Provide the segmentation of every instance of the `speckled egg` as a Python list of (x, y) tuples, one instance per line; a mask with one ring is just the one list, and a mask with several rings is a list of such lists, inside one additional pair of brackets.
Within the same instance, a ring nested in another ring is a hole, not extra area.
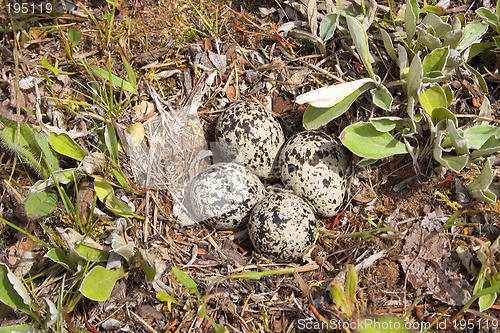
[(264, 179), (275, 179), (279, 178), (279, 168), (277, 163), (279, 151), (285, 140), (282, 128), (280, 124), (274, 116), (262, 106), (256, 103), (246, 102), (240, 102), (230, 106), (222, 113), (217, 122), (215, 134), (216, 139), (222, 158), (226, 161), (240, 160), (244, 163), (246, 167), (256, 175)]
[(185, 201), (185, 205), (197, 221), (204, 221), (219, 230), (232, 230), (244, 226), (252, 209), (265, 195), (265, 188), (259, 178), (248, 170), (241, 164), (233, 163), (218, 163), (208, 167), (191, 180), (186, 190)]
[(343, 147), (328, 135), (318, 131), (306, 131), (295, 134), (285, 143), (280, 153), (281, 178), (285, 186), (290, 189), (297, 195), (309, 201), (319, 214), (326, 217), (330, 217), (336, 215), (346, 195), (348, 159)]
[(317, 231), (314, 212), (310, 205), (302, 199), (291, 193), (282, 193), (270, 194), (257, 204), (251, 213), (248, 225), (249, 237), (257, 251), (270, 258), (280, 262), (293, 262), (301, 259), (303, 255), (307, 253), (313, 245)]

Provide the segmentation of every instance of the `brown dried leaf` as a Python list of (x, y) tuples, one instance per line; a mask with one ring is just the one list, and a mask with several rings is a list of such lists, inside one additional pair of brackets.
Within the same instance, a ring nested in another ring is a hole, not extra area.
[(416, 288), (427, 288), (433, 293), (433, 297), (440, 301), (452, 305), (461, 305), (466, 303), (471, 297), (471, 286), (458, 271), (460, 267), (459, 260), (451, 255), (447, 237), (444, 235), (442, 226), (447, 219), (439, 209), (434, 212), (430, 212), (426, 209), (427, 214), (420, 223), (415, 223), (410, 229), (405, 239), (405, 245), (403, 249), (403, 257), (399, 260), (411, 284)]
[(237, 98), (236, 99), (237, 92), (236, 94), (236, 89), (233, 85), (229, 85), (226, 89), (226, 94), (227, 98), (231, 101), (235, 101)]

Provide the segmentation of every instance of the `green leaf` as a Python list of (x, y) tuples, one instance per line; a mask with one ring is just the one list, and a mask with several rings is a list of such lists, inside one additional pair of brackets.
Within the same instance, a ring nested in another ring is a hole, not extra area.
[(402, 79), (406, 78), (406, 77), (408, 73), (407, 62), (408, 64), (408, 58), (407, 53), (405, 47), (400, 44), (398, 44), (398, 65), (400, 74), (400, 78)]
[(372, 159), (366, 158), (362, 158), (358, 163), (357, 165), (362, 167), (370, 165), (375, 163), (379, 160), (377, 159)]
[(21, 325), (6, 326), (0, 327), (0, 333), (35, 333), (40, 332), (31, 325), (27, 324), (23, 324)]
[(488, 93), (488, 87), (486, 82), (481, 74), (474, 68), (466, 63), (464, 63), (465, 67), (471, 72), (472, 72), (475, 77), (476, 78), (483, 93)]
[(470, 46), (474, 43), (480, 40), (481, 37), (486, 33), (488, 29), (488, 25), (482, 22), (476, 22), (474, 23), (467, 24), (464, 30), (464, 34), (457, 47), (457, 50), (463, 50)]
[(91, 66), (92, 69), (97, 72), (97, 73), (102, 79), (107, 81), (111, 78), (112, 83), (119, 88), (134, 94), (138, 93), (137, 92), (137, 90), (135, 86), (131, 83), (122, 79), (116, 75), (112, 74), (108, 71), (101, 68), (95, 66)]
[(210, 321), (212, 326), (213, 326), (215, 332), (218, 333), (225, 333), (228, 331), (220, 324), (216, 323), (209, 317), (207, 317), (211, 319)]
[[(480, 291), (486, 288), (491, 286), (490, 282), (487, 277), (489, 271), (486, 265), (483, 265), (482, 267), (476, 283), (474, 287), (473, 294), (476, 295)], [(497, 298), (497, 292), (492, 293), (483, 295), (479, 297), (478, 302), (480, 313), (490, 308), (495, 302)], [(480, 248), (484, 251), (484, 248), (482, 247)], [(482, 254), (484, 255), (484, 252)]]
[(114, 193), (113, 187), (105, 180), (96, 178), (94, 181), (94, 188), (96, 192), (98, 198), (105, 204), (107, 208), (115, 214), (124, 217), (134, 217), (140, 219), (145, 219), (142, 216), (135, 214), (129, 206), (122, 200), (116, 197)]
[(115, 129), (114, 128), (112, 124), (107, 124), (105, 130), (105, 139), (106, 145), (110, 153), (111, 157), (117, 166), (119, 165), (119, 157), (118, 155), (119, 151), (118, 144), (118, 140)]
[(476, 9), (476, 14), (480, 17), (487, 23), (488, 23), (495, 32), (500, 34), (500, 21), (498, 16), (490, 10), (484, 7), (483, 7)]
[(493, 37), (493, 39), (497, 48), (500, 48), (500, 36), (497, 36)]
[(351, 16), (347, 16), (346, 19), (349, 32), (358, 53), (371, 79), (375, 79), (375, 74), (371, 65), (370, 54), (369, 50), (368, 37), (365, 30), (360, 22), (355, 18)]
[(424, 75), (431, 72), (435, 71), (439, 71), (439, 72), (443, 71), (446, 65), (449, 54), (449, 48), (437, 48), (423, 58), (423, 65)]
[(45, 57), (42, 57), (41, 63), (43, 67), (50, 71), (51, 71), (57, 76), (61, 74), (67, 75), (71, 75), (76, 73), (74, 72), (69, 72), (63, 71), (58, 69), (58, 63), (56, 59), (56, 65), (54, 66), (51, 65)]
[(499, 293), (500, 291), (500, 283), (498, 283), (496, 284), (491, 286), (484, 289), (483, 289), (476, 294), (476, 296), (480, 297), (484, 295), (487, 295), (493, 293)]
[(456, 153), (459, 155), (464, 155), (469, 153), (468, 144), (467, 146), (467, 141), (464, 137), (462, 131), (457, 130), (456, 125), (452, 120), (448, 119), (447, 120), (448, 124), (448, 128), (450, 141), (455, 149)]
[(182, 307), (184, 305), (183, 304), (176, 300), (174, 296), (169, 294), (165, 292), (158, 292), (156, 296), (157, 299), (161, 302), (166, 302), (167, 304), (168, 311), (171, 312), (171, 304), (175, 304)]
[(62, 314), (60, 312), (54, 303), (48, 298), (47, 297), (43, 297), (46, 307), (46, 311), (47, 313), (44, 320), (45, 325), (48, 327), (52, 326)]
[(42, 157), (43, 161), (48, 168), (52, 172), (56, 172), (59, 168), (59, 163), (58, 158), (56, 153), (50, 144), (50, 143), (45, 137), (38, 133), (34, 131), (34, 136), (37, 143), (42, 153), (41, 157)]
[(441, 120), (436, 126), (437, 133), (436, 134), (436, 138), (434, 141), (434, 146), (433, 153), (434, 159), (444, 166), (451, 170), (458, 173), (464, 168), (467, 163), (469, 159), (469, 155), (462, 155), (458, 156), (454, 154), (450, 155), (450, 153), (456, 148), (452, 147), (443, 148), (443, 143), (446, 137), (447, 137), (446, 133), (445, 126), (450, 125), (454, 127), (452, 120)]
[(185, 273), (175, 267), (172, 267), (172, 271), (176, 277), (179, 282), (185, 287), (192, 292), (197, 296), (198, 300), (201, 300), (201, 296), (197, 287), (197, 285), (195, 281)]
[(42, 192), (30, 192), (27, 197), (25, 203), (25, 210), (27, 214), (30, 218), (35, 220), (39, 218), (47, 215), (51, 213), (55, 210), (57, 204), (58, 196), (56, 193)]
[(356, 300), (356, 293), (358, 286), (358, 276), (353, 265), (352, 264), (347, 274), (345, 284), (345, 293), (346, 297), (350, 298), (351, 302)]
[(124, 245), (114, 240), (112, 244), (113, 251), (117, 254), (121, 256), (129, 262), (133, 257), (135, 253), (135, 247), (133, 242), (129, 242), (128, 244)]
[(437, 84), (425, 89), (422, 89), (419, 94), (419, 100), (420, 104), (425, 111), (432, 117), (434, 109), (442, 107), (446, 109), (448, 102), (447, 97), (445, 92), (441, 86)]
[(0, 139), (4, 142), (7, 147), (19, 155), (23, 160), (27, 162), (46, 179), (50, 176), (50, 170), (55, 171), (59, 169), (57, 155), (50, 146), (49, 142), (41, 135), (37, 133), (28, 125), (24, 123), (19, 123), (19, 133), (17, 129), (18, 123), (14, 121), (1, 117), (0, 120), (4, 126), (0, 131)]
[(80, 31), (73, 28), (70, 28), (68, 35), (68, 39), (73, 45), (75, 47), (80, 43), (81, 37), (81, 33)]
[(448, 12), (447, 11), (444, 7), (432, 5), (430, 5), (427, 4), (423, 6), (420, 12), (423, 13), (431, 13), (439, 15), (444, 15)]
[(112, 172), (114, 178), (118, 181), (119, 185), (123, 188), (128, 189), (130, 188), (130, 186), (127, 181), (127, 178), (123, 171), (117, 166), (114, 166), (111, 171), (111, 174)]
[(143, 219), (145, 218), (141, 216), (136, 214), (132, 211), (132, 209), (127, 203), (113, 195), (112, 197), (108, 197), (104, 202), (107, 208), (115, 214), (124, 217), (134, 217), (139, 219)]
[(414, 97), (410, 97), (408, 100), (407, 104), (407, 108), (406, 110), (410, 121), (408, 123), (409, 127), (408, 129), (404, 129), (402, 133), (403, 136), (410, 136), (416, 133), (416, 121), (419, 121), (416, 119), (414, 107), (415, 107), (415, 101)]
[(446, 97), (446, 108), (448, 108), (453, 102), (453, 97), (454, 99), (453, 92), (450, 85), (448, 84), (443, 86), (442, 87), (445, 93)]
[(466, 62), (468, 62), (476, 56), (480, 54), (485, 51), (488, 51), (495, 47), (495, 43), (493, 42), (480, 42), (472, 45), (468, 51)]
[(147, 282), (152, 282), (155, 280), (156, 272), (156, 271), (147, 261), (143, 260), (140, 265), (141, 268), (144, 272), (145, 273)]
[(27, 125), (23, 123), (19, 123), (20, 129), (18, 137), (17, 127), (18, 123), (14, 121), (1, 117), (0, 118), (4, 128), (0, 130), (0, 139), (4, 142), (7, 147), (19, 155), (33, 167), (38, 172), (46, 178), (50, 175), (42, 165), (40, 161), (41, 152), (36, 143), (32, 129)]
[(415, 34), (416, 30), (416, 25), (419, 15), (419, 8), (418, 4), (416, 0), (407, 0), (406, 2), (405, 19), (405, 28), (407, 35), (407, 40), (408, 44), (411, 44), (411, 40), (412, 40)]
[(414, 96), (415, 98), (418, 94), (423, 77), (423, 67), (422, 62), (420, 58), (420, 53), (418, 52), (413, 58), (409, 68), (408, 75), (406, 80), (407, 84), (407, 94), (408, 98)]
[(199, 308), (197, 314), (198, 317), (206, 317), (206, 305), (204, 302)]
[(215, 322), (211, 317), (207, 315), (206, 310), (206, 303), (204, 303), (199, 307), (197, 315), (199, 317), (205, 318), (214, 328), (214, 331), (217, 333), (225, 333), (226, 331), (226, 329), (221, 325)]
[(414, 333), (411, 329), (407, 328), (407, 327), (404, 321), (398, 318), (391, 316), (379, 316), (381, 317), (368, 318), (364, 319), (359, 323), (358, 328), (359, 333)]
[(136, 75), (131, 65), (128, 61), (123, 54), (121, 56), (125, 69), (126, 70), (129, 81), (130, 82), (132, 86), (136, 87), (137, 83)]
[(427, 47), (429, 50), (433, 50), (439, 48), (443, 46), (443, 43), (441, 43), (440, 39), (436, 37), (426, 30), (420, 30), (419, 32), (418, 39), (418, 43), (419, 43)]
[(467, 129), (463, 131), (465, 137), (468, 141), (468, 146), (472, 149), (480, 149), (487, 141), (491, 137), (500, 137), (500, 128), (495, 126), (487, 125), (478, 125)]
[(476, 123), (480, 125), (483, 124), (487, 124), (491, 121), (490, 120), (486, 120), (491, 118), (492, 114), (491, 105), (489, 100), (486, 96), (484, 94), (481, 100), (481, 106), (479, 114), (480, 117), (487, 118), (487, 119), (481, 119), (477, 119)]
[(485, 156), (492, 155), (492, 154), (500, 152), (500, 138), (492, 136), (488, 138), (488, 139), (479, 149), (472, 152), (471, 157), (473, 159), (474, 159), (481, 156)]
[(75, 272), (77, 268), (77, 263), (75, 259), (71, 257), (69, 251), (61, 248), (53, 248), (49, 250), (45, 256), (69, 270)]
[(123, 266), (117, 269), (109, 270), (101, 266), (94, 266), (87, 274), (83, 280), (81, 285), (79, 289), (80, 293), (89, 299), (96, 301), (104, 301), (108, 299), (111, 294), (114, 287), (117, 281), (121, 275), (125, 272)]
[(403, 154), (407, 153), (406, 146), (388, 133), (381, 132), (376, 129), (372, 123), (360, 122), (359, 123), (348, 126), (342, 132), (340, 136), (343, 144), (356, 155), (367, 158), (378, 159), (398, 154)]
[(297, 104), (303, 104), (307, 103), (316, 108), (329, 108), (336, 105), (353, 94), (354, 92), (358, 91), (362, 92), (375, 85), (375, 81), (369, 78), (362, 79), (320, 88), (297, 96), (296, 101)]
[(464, 30), (462, 29), (457, 29), (446, 33), (444, 37), (443, 38), (443, 46), (448, 46), (452, 49), (457, 49), (458, 46), (460, 42), (464, 35)]
[(104, 202), (104, 201), (107, 197), (114, 196), (114, 193), (113, 188), (108, 182), (103, 179), (96, 178), (94, 181), (94, 189), (96, 192), (97, 197), (102, 201)]
[(452, 29), (455, 30), (459, 30), (463, 29), (466, 25), (466, 18), (464, 14), (462, 13), (458, 14), (452, 19)]
[[(495, 158), (494, 156), (487, 158), (480, 173), (466, 188), (472, 198), (479, 200), (486, 201), (494, 204), (496, 200), (496, 196), (490, 191), (488, 189), (490, 185), (493, 180), (494, 173), (492, 169), (492, 165)], [(500, 288), (500, 283), (498, 287)]]
[(94, 262), (103, 262), (108, 260), (109, 256), (109, 252), (106, 250), (97, 248), (86, 244), (79, 243), (74, 245), (74, 248), (77, 253), (82, 257), (89, 261)]
[(403, 127), (407, 125), (407, 121), (401, 118), (397, 117), (379, 117), (377, 118), (372, 118), (371, 117), (370, 122), (378, 131), (383, 132), (389, 132), (399, 127)]
[(433, 71), (424, 74), (423, 81), (425, 83), (436, 83), (445, 81), (449, 81), (449, 80), (442, 71)]
[(347, 111), (357, 98), (374, 83), (369, 78), (370, 81), (359, 87), (341, 100), (332, 107), (326, 107), (322, 108), (316, 107), (310, 105), (306, 110), (304, 114), (303, 119), (304, 127), (308, 129), (316, 129), (322, 126), (328, 124), (332, 120), (338, 117)]
[(440, 121), (444, 119), (448, 119), (452, 121), (456, 127), (457, 125), (458, 127), (458, 121), (456, 115), (452, 112), (446, 108), (442, 107), (438, 107), (433, 110), (432, 115), (432, 119), (434, 124), (436, 124), (440, 122)]
[(497, 0), (496, 7), (495, 5), (496, 14), (498, 18), (499, 22), (500, 20), (500, 0)]
[(76, 142), (68, 135), (64, 133), (58, 134), (51, 132), (50, 135), (50, 143), (55, 151), (63, 155), (74, 159), (78, 161), (82, 161), (86, 154)]
[(440, 150), (435, 149), (434, 152), (434, 158), (441, 164), (447, 168), (455, 172), (459, 172), (464, 168), (467, 163), (468, 159), (468, 156), (464, 155), (459, 156), (453, 155), (444, 155), (442, 149)]
[(320, 38), (324, 40), (325, 42), (332, 38), (336, 29), (338, 23), (339, 17), (339, 15), (335, 13), (332, 13), (325, 15), (320, 24), (320, 30), (319, 32)]
[(379, 86), (375, 88), (370, 90), (374, 104), (379, 107), (385, 110), (390, 111), (392, 106), (393, 98), (391, 94), (388, 89), (384, 86), (383, 85), (379, 85)]
[(497, 298), (497, 293), (493, 293), (485, 295), (479, 297), (478, 302), (479, 307), (479, 311), (482, 312), (490, 308), (495, 302)]
[(352, 314), (352, 311), (347, 304), (347, 300), (344, 293), (338, 284), (334, 284), (330, 285), (330, 296), (337, 306), (343, 309), (349, 314)]
[(28, 292), (22, 283), (10, 270), (5, 264), (0, 264), (0, 301), (9, 306), (13, 308), (24, 312), (30, 314), (31, 312), (31, 299)]
[(433, 13), (429, 13), (423, 18), (422, 23), (423, 24), (429, 26), (434, 30), (435, 36), (435, 37), (440, 38), (441, 38), (448, 32), (452, 31), (452, 26), (449, 24), (445, 22), (437, 15)]
[(397, 61), (398, 57), (397, 56), (396, 51), (393, 44), (392, 39), (387, 31), (381, 28), (381, 34), (384, 46), (385, 49), (387, 53), (391, 58), (393, 61)]

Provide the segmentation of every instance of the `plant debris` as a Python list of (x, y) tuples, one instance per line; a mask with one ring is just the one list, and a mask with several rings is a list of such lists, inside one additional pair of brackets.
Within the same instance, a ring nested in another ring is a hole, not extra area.
[(431, 291), (433, 297), (445, 303), (452, 305), (463, 305), (469, 301), (471, 297), (471, 286), (460, 272), (460, 261), (454, 252), (449, 240), (444, 232), (443, 225), (448, 219), (439, 208), (437, 211), (429, 211), (430, 207), (424, 207), (425, 216), (419, 221), (415, 221), (412, 227), (408, 229), (407, 234), (404, 239), (405, 243), (402, 252), (402, 256), (399, 260), (409, 282), (410, 281), (414, 288), (426, 288)]

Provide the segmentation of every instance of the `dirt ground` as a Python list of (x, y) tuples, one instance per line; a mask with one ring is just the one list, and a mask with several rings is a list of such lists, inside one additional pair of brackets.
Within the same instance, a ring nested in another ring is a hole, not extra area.
[[(69, 271), (45, 256), (49, 249), (27, 236), (26, 232), (54, 246), (64, 247), (58, 228), (75, 228), (75, 219), (59, 200), (55, 212), (36, 219), (26, 213), (24, 202), (32, 185), (43, 177), (4, 145), (0, 147), (0, 261), (13, 271), (27, 264), (22, 276), (41, 314), (48, 311), (42, 297), (50, 298), (59, 308), (59, 319), (48, 331), (67, 332), (188, 332), (215, 331), (207, 316), (230, 332), (310, 332), (329, 331), (323, 322), (328, 320), (332, 332), (345, 331), (340, 325), (388, 314), (407, 320), (417, 333), (432, 323), (431, 332), (497, 332), (500, 315), (499, 300), (482, 313), (475, 301), (457, 321), (453, 321), (470, 298), (477, 278), (464, 264), (463, 252), (469, 252), (472, 266), (481, 267), (476, 255), (479, 246), (500, 236), (500, 205), (464, 199), (460, 184), (466, 187), (480, 172), (473, 166), (455, 174), (434, 161), (425, 136), (420, 138), (421, 153), (414, 162), (409, 154), (385, 158), (365, 167), (356, 166), (360, 158), (352, 156), (348, 197), (336, 218), (319, 218), (320, 234), (310, 254), (297, 264), (278, 264), (257, 253), (244, 232), (217, 231), (203, 224), (185, 225), (175, 210), (175, 174), (184, 173), (190, 166), (174, 163), (168, 179), (152, 179), (150, 189), (145, 189), (145, 173), (139, 173), (145, 155), (130, 155), (130, 125), (151, 123), (159, 113), (157, 101), (161, 99), (164, 111), (173, 115), (193, 107), (189, 125), (193, 132), (177, 134), (184, 154), (192, 159), (198, 146), (214, 141), (214, 127), (221, 110), (236, 100), (256, 101), (273, 111), (288, 137), (304, 129), (302, 119), (305, 107), (294, 103), (295, 96), (321, 86), (338, 83), (337, 76), (345, 80), (361, 78), (367, 73), (346, 42), (351, 43), (338, 31), (323, 55), (314, 42), (293, 34), (284, 37), (277, 32), (287, 22), (308, 20), (291, 1), (185, 1), (121, 0), (112, 22), (105, 16), (113, 6), (105, 1), (89, 0), (55, 17), (9, 17), (0, 13), (0, 89), (0, 116), (35, 126), (40, 125), (35, 113), (36, 91), (22, 88), (23, 79), (33, 76), (45, 78), (40, 87), (43, 123), (84, 134), (74, 140), (88, 155), (105, 145), (105, 123), (115, 127), (120, 143), (118, 158), (129, 187), (120, 186), (111, 167), (78, 179), (77, 185), (64, 185), (82, 221), (81, 231), (110, 251), (109, 236), (116, 232), (117, 215), (98, 199), (93, 181), (102, 177), (114, 184), (116, 197), (127, 202), (138, 216), (126, 217), (129, 225), (121, 236), (150, 254), (149, 265), (156, 270), (155, 282), (148, 282), (141, 261), (129, 262), (107, 301), (93, 301), (78, 294), (83, 275)], [(120, 78), (129, 78), (125, 59), (136, 73), (136, 93), (114, 89), (113, 99), (123, 101), (110, 116), (91, 89), (93, 78), (81, 63), (107, 69)], [(367, 92), (355, 102), (348, 112), (320, 129), (337, 138), (347, 125), (386, 113), (374, 106)], [(453, 109), (464, 126), (477, 113), (477, 83), (470, 78), (455, 79)], [(475, 63), (488, 82), (493, 119), (500, 119), (499, 53), (496, 48)], [(331, 284), (343, 285), (350, 265), (355, 266), (359, 277), (354, 313), (349, 315), (331, 299)], [(378, 46), (374, 70), (387, 81), (397, 78), (380, 40), (372, 39), (370, 48)], [(474, 10), (482, 6), (495, 6), (489, 1), (452, 1), (446, 13), (475, 19)], [(0, 303), (0, 327), (34, 322), (29, 315)], [(171, 271), (176, 266), (194, 280), (204, 301), (200, 301)], [(226, 277), (242, 272), (284, 270), (295, 266), (294, 273), (265, 275), (259, 279)], [(403, 115), (404, 95), (394, 96), (393, 113)], [(73, 159), (60, 155), (60, 167), (71, 168), (79, 164)], [(159, 291), (174, 295), (173, 304), (156, 299)], [(491, 274), (500, 267), (498, 251), (492, 253)], [(57, 78), (42, 63), (43, 58), (63, 73)], [(71, 45), (71, 28), (82, 33), (78, 45)], [(404, 13), (404, 1), (393, 1), (394, 13)], [(170, 163), (160, 151), (154, 164)], [(358, 2), (335, 2), (360, 10)], [(201, 304), (205, 303), (206, 317), (198, 315)], [(95, 23), (83, 9), (83, 5), (95, 16)], [(442, 228), (455, 216), (453, 227)], [(498, 173), (498, 156), (492, 167)], [(500, 183), (495, 175), (492, 190)], [(385, 1), (376, 2), (383, 7), (391, 5)], [(102, 214), (90, 213), (95, 206)], [(15, 224), (19, 231), (3, 221)], [(50, 75), (51, 85), (44, 85)], [(9, 1), (3, 0), (4, 11)]]

